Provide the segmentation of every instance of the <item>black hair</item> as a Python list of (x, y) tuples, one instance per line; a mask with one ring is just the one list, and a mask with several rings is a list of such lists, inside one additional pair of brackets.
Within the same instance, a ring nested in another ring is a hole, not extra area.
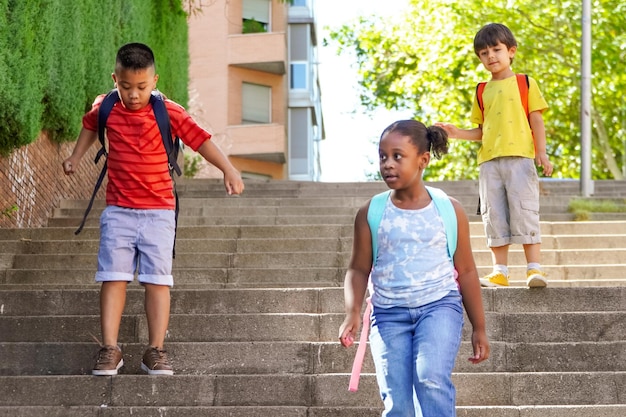
[(133, 70), (134, 71), (146, 69), (155, 66), (155, 61), (153, 52), (147, 45), (140, 43), (128, 43), (120, 48), (117, 53), (116, 60), (116, 68), (121, 69)]
[(445, 130), (438, 126), (434, 126), (426, 127), (422, 122), (412, 120), (403, 120), (397, 121), (388, 126), (381, 134), (381, 139), (389, 133), (396, 132), (404, 136), (408, 136), (410, 140), (416, 147), (419, 153), (430, 152), (434, 158), (439, 159), (443, 155), (448, 153), (448, 136)]
[(509, 49), (512, 47), (517, 47), (517, 43), (514, 36), (508, 27), (502, 24), (496, 23), (491, 23), (482, 27), (477, 33), (474, 38), (474, 50), (477, 56), (480, 51), (486, 48), (495, 46), (501, 42)]

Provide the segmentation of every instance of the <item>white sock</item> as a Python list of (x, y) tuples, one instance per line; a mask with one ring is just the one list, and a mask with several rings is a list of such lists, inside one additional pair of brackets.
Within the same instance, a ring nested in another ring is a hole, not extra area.
[(506, 265), (496, 264), (493, 269), (495, 273), (496, 272), (500, 272), (507, 276), (509, 275), (508, 267)]
[(528, 263), (527, 268), (527, 270), (533, 270), (531, 269), (541, 270), (541, 267), (539, 263)]

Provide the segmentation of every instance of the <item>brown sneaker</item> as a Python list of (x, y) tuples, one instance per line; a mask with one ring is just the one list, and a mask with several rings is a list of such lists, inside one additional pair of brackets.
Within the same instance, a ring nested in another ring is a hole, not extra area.
[(122, 351), (118, 346), (114, 346), (106, 345), (107, 346), (102, 346), (97, 355), (96, 363), (92, 371), (92, 374), (98, 376), (104, 376), (117, 375), (118, 370), (124, 365)]
[(153, 347), (149, 347), (146, 351), (143, 356), (141, 367), (146, 372), (151, 375), (174, 375), (173, 369), (169, 362), (166, 351), (164, 350)]

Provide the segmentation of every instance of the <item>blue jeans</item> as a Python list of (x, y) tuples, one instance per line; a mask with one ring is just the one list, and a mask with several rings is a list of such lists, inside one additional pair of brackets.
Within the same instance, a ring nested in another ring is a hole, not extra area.
[(382, 417), (455, 417), (455, 388), (451, 380), (451, 376), (460, 345), (463, 322), (463, 308), (459, 292), (452, 291), (447, 295), (439, 300), (418, 308), (393, 307), (388, 309), (373, 307), (370, 342), (381, 397), (385, 407)]

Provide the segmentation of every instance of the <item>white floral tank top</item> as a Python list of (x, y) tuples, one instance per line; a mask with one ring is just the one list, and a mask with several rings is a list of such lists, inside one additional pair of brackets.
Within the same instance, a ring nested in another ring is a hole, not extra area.
[(373, 305), (383, 308), (400, 307), (419, 307), (441, 299), (452, 290), (458, 290), (453, 263), (448, 254), (447, 241), (443, 221), (433, 202), (424, 208), (416, 210), (406, 210), (396, 207), (388, 198), (378, 232), (378, 255), (370, 277), (373, 289), (372, 300)]

